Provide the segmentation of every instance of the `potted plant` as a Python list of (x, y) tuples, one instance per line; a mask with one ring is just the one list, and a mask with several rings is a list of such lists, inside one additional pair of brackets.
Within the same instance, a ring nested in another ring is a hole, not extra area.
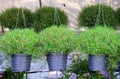
[(35, 48), (36, 48), (36, 44), (38, 39), (36, 38), (38, 37), (36, 33), (32, 30), (28, 29), (17, 29), (10, 31), (4, 34), (0, 39), (0, 49), (7, 55), (11, 55), (12, 59), (11, 57), (12, 65), (12, 70), (15, 72), (29, 71), (30, 70), (31, 56), (31, 54), (34, 58), (35, 57), (37, 56)]
[(40, 51), (46, 54), (49, 68), (49, 70), (53, 71), (57, 71), (64, 70), (66, 69), (67, 57), (68, 53), (72, 52), (75, 48), (76, 47), (75, 44), (75, 39), (76, 33), (73, 31), (69, 29), (65, 26), (62, 25), (59, 27), (55, 25), (54, 25), (50, 27), (45, 29), (46, 30), (41, 31), (39, 35), (40, 35), (39, 38), (40, 36), (39, 41), (39, 46), (41, 50)]
[[(119, 55), (120, 56), (119, 52), (120, 54), (120, 32), (117, 33), (118, 39), (118, 50), (117, 51)], [(120, 73), (120, 60), (117, 62), (118, 66), (118, 70)]]
[(117, 33), (118, 39), (118, 53), (120, 53), (120, 32)]
[(107, 69), (107, 61), (106, 56), (113, 55), (117, 56), (117, 45), (118, 47), (117, 40), (118, 38), (114, 29), (110, 28), (106, 26), (102, 26), (98, 25), (96, 27), (88, 30), (79, 34), (79, 38), (78, 39), (79, 43), (78, 47), (80, 51), (84, 52), (89, 54), (89, 58), (88, 59), (89, 63), (89, 67), (90, 71), (106, 71)]

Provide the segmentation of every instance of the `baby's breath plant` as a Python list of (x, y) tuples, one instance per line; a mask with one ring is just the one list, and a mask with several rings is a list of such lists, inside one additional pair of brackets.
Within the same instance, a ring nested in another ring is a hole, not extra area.
[(118, 39), (118, 53), (120, 53), (120, 33), (117, 33)]
[(76, 38), (77, 33), (76, 35), (76, 33), (65, 26), (62, 25), (62, 28), (60, 25), (59, 27), (55, 25), (53, 26), (52, 26), (48, 28), (47, 28), (39, 33), (39, 46), (41, 50), (40, 51), (47, 54), (49, 52), (59, 52), (68, 53), (74, 50), (76, 46), (75, 47), (76, 43), (75, 45), (76, 40), (75, 42)]
[(4, 53), (8, 55), (20, 53), (24, 54), (33, 55), (31, 56), (36, 57), (37, 56), (36, 51), (37, 53), (36, 48), (36, 44), (38, 40), (37, 37), (38, 37), (36, 33), (32, 30), (28, 29), (15, 29), (17, 30), (13, 30), (6, 33), (0, 38), (0, 48)]
[(79, 40), (79, 44), (78, 48), (83, 52), (90, 54), (104, 54), (111, 55), (115, 55), (117, 54), (118, 44), (118, 37), (115, 30), (106, 26), (98, 26), (100, 25), (96, 26), (97, 27), (93, 28), (81, 33), (79, 36), (78, 42)]

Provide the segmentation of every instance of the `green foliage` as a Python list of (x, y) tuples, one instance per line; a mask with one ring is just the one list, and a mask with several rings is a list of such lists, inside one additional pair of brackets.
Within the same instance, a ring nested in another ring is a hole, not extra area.
[[(83, 60), (79, 58), (78, 58), (74, 60), (71, 66), (67, 71), (63, 72), (63, 75), (65, 75), (61, 78), (60, 79), (102, 79), (113, 78), (114, 79), (114, 78), (110, 76), (108, 72), (101, 71), (99, 72), (100, 71), (93, 72), (89, 72), (88, 65), (88, 64), (87, 60)], [(73, 76), (72, 73), (76, 74), (77, 76), (77, 78), (75, 78), (74, 74)]]
[(22, 72), (12, 72), (11, 68), (7, 68), (3, 73), (3, 78), (1, 79), (23, 79), (24, 78), (24, 74), (26, 73)]
[[(84, 73), (84, 75), (78, 75), (77, 78), (73, 76), (72, 75), (72, 74), (65, 72), (63, 72), (63, 75), (65, 75), (61, 78), (59, 79), (111, 79), (111, 77), (107, 76), (109, 77), (107, 77), (102, 74), (99, 73), (101, 72), (88, 73)], [(114, 77), (113, 79), (115, 79)]]
[(116, 13), (116, 18), (119, 25), (120, 25), (120, 8), (117, 9), (115, 15)]
[(70, 79), (71, 74), (70, 74), (65, 71), (61, 73), (64, 75), (59, 79)]
[(88, 72), (89, 72), (88, 65), (88, 64), (87, 60), (83, 60), (79, 58), (75, 59), (74, 59), (70, 67), (67, 71), (70, 72), (74, 73), (78, 75), (82, 75)]
[(99, 71), (97, 71), (95, 72), (90, 73), (90, 75), (88, 76), (79, 76), (79, 78), (77, 79), (112, 79), (109, 77), (107, 77), (102, 74), (101, 75)]
[(35, 16), (35, 21), (33, 25), (35, 29), (35, 31), (39, 32), (39, 31), (43, 29), (51, 26), (52, 25), (61, 25), (59, 24), (67, 25), (68, 21), (68, 18), (64, 11), (60, 10), (62, 9), (51, 7), (43, 7), (41, 8), (37, 10), (36, 9)]
[(68, 53), (74, 50), (76, 46), (75, 42), (76, 38), (74, 37), (76, 37), (76, 33), (73, 31), (72, 31), (65, 26), (62, 26), (58, 27), (54, 25), (55, 26), (52, 26), (48, 28), (47, 28), (44, 30), (40, 32), (39, 36), (39, 40), (37, 41), (39, 41), (39, 45), (38, 46), (41, 50), (38, 51), (45, 53), (52, 52), (59, 52)]
[[(3, 12), (1, 14), (0, 18), (0, 22), (2, 26), (10, 28), (10, 29), (19, 28), (30, 28), (33, 23), (33, 14), (29, 9), (23, 8), (24, 9), (20, 8), (14, 8), (16, 7), (7, 9)], [(24, 20), (23, 19), (25, 18), (26, 23), (26, 27), (24, 25)], [(24, 16), (23, 16), (22, 12), (24, 12)], [(17, 23), (17, 28), (16, 26), (16, 21)], [(17, 17), (18, 15), (18, 19)]]
[(95, 26), (95, 24), (103, 25), (106, 24), (108, 26), (115, 26), (116, 24), (115, 12), (114, 9), (109, 6), (101, 4), (96, 5), (90, 6), (89, 6), (82, 9), (82, 10), (79, 14), (78, 19), (79, 25), (81, 25), (91, 27)]
[(113, 74), (113, 71), (114, 73), (117, 66), (117, 63), (120, 59), (120, 55), (116, 56), (114, 56), (111, 54), (110, 56), (109, 54), (108, 63), (109, 61), (108, 66), (108, 71), (110, 75), (111, 79), (115, 79), (116, 77), (117, 76)]
[(38, 41), (37, 37), (38, 37), (36, 33), (32, 30), (28, 29), (16, 29), (14, 30), (13, 30), (4, 34), (1, 38), (0, 41), (0, 48), (4, 53), (8, 55), (12, 54), (21, 53), (28, 54), (29, 56), (29, 54), (33, 56), (34, 57), (38, 56), (37, 55), (36, 52), (37, 54), (36, 48), (36, 44)]
[[(117, 33), (118, 39), (118, 53), (120, 53), (120, 33)], [(120, 57), (120, 54), (119, 55)]]
[(79, 36), (79, 40), (78, 38), (79, 44), (78, 49), (79, 49), (83, 52), (90, 54), (104, 54), (111, 55), (111, 54), (116, 56), (117, 55), (118, 43), (118, 37), (115, 30), (111, 28), (109, 28), (106, 26), (95, 26), (97, 27), (93, 28), (81, 33)]
[(70, 67), (71, 68), (69, 68), (64, 72), (63, 73), (63, 77), (59, 79), (73, 79), (71, 78), (70, 77), (72, 76), (72, 72), (73, 73), (77, 75), (77, 78), (75, 78), (73, 75), (73, 78), (74, 79), (114, 79), (117, 77), (112, 73), (116, 70), (113, 69), (116, 67), (116, 62), (120, 59), (119, 56), (114, 56), (111, 54), (110, 56), (109, 54), (109, 58), (108, 62), (109, 60), (108, 66), (108, 70), (106, 72), (102, 71), (90, 72), (88, 68), (88, 63), (86, 59), (84, 60), (80, 59), (79, 57), (73, 60), (73, 62)]

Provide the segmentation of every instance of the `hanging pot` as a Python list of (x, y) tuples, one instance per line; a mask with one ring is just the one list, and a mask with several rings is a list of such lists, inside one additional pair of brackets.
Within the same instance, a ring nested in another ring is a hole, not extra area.
[(49, 70), (52, 71), (61, 71), (66, 70), (67, 58), (67, 54), (60, 53), (56, 53), (52, 52), (54, 53), (50, 53), (47, 55), (47, 59)]
[(107, 71), (107, 57), (104, 55), (92, 55), (90, 54), (88, 59), (89, 69), (91, 71)]
[(12, 56), (11, 54), (11, 59), (12, 71), (15, 72), (24, 72), (22, 71), (26, 72), (30, 70), (31, 60), (31, 55), (17, 54), (13, 54)]

